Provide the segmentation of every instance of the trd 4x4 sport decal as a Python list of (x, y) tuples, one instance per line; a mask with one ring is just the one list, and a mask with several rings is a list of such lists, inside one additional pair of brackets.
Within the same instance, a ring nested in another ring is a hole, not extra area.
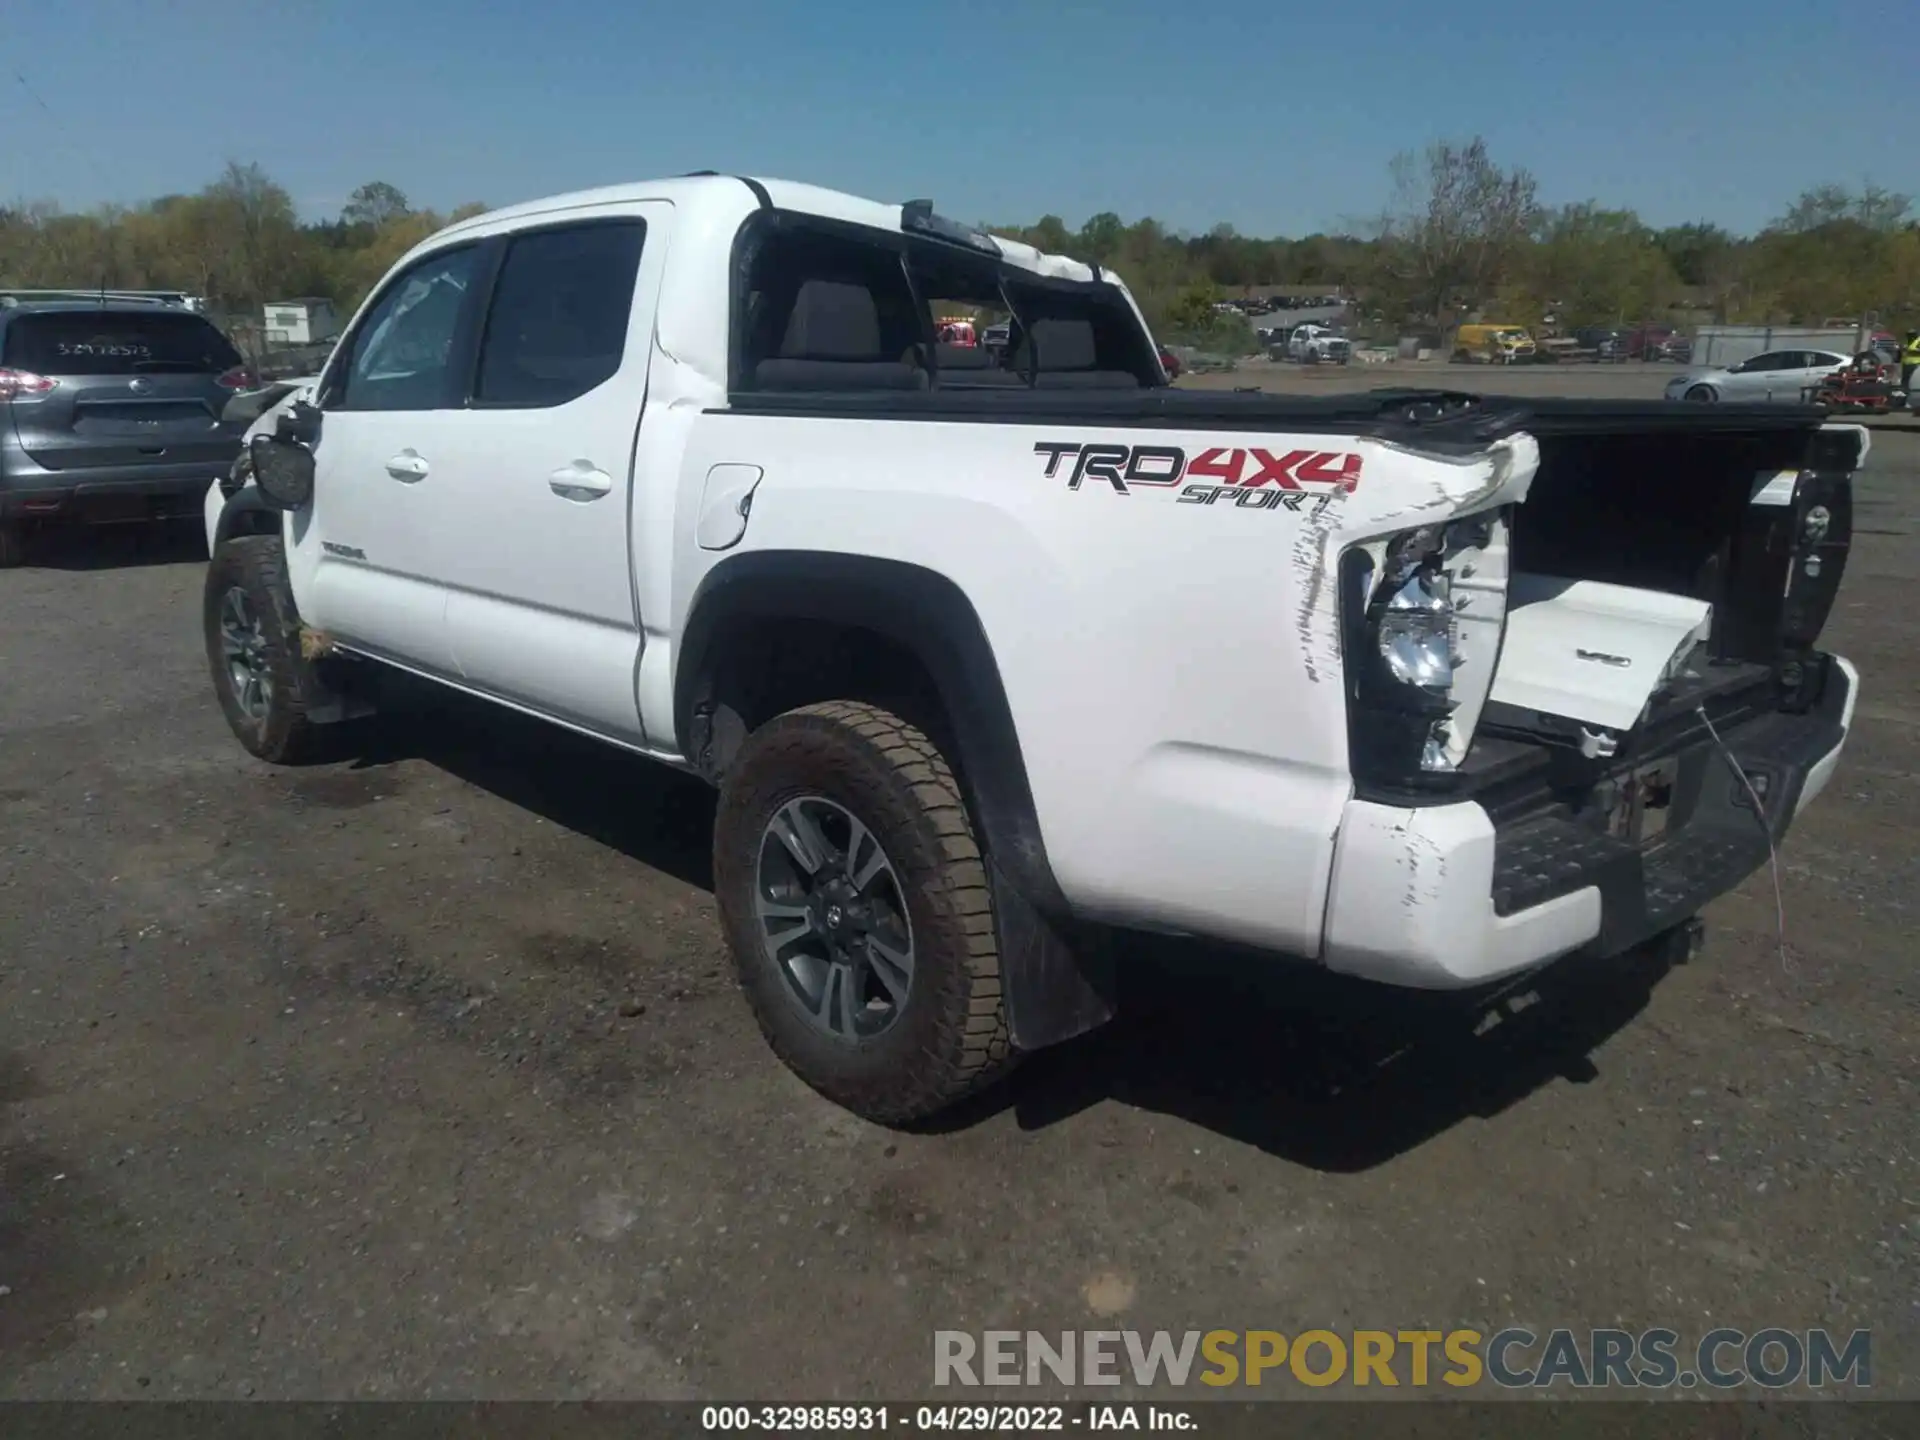
[(1310, 499), (1317, 514), (1337, 495), (1354, 492), (1360, 479), (1362, 456), (1352, 453), (1294, 450), (1278, 454), (1261, 448), (1210, 448), (1189, 459), (1181, 448), (1161, 445), (1082, 444), (1074, 442), (1038, 442), (1034, 452), (1046, 458), (1045, 477), (1058, 478), (1064, 461), (1072, 460), (1066, 488), (1079, 491), (1087, 480), (1106, 482), (1118, 494), (1127, 495), (1137, 488), (1160, 490), (1181, 486), (1179, 503), (1212, 505), (1223, 501), (1237, 508), (1298, 510)]

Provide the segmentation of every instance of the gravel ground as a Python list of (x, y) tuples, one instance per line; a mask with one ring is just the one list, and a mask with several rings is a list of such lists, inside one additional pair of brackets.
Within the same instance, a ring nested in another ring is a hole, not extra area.
[[(775, 1063), (733, 990), (707, 887), (711, 802), (701, 787), (619, 754), (470, 706), (384, 728), (354, 760), (293, 772), (253, 763), (226, 734), (198, 645), (196, 545), (116, 537), (65, 545), (0, 578), (0, 1397), (904, 1397), (928, 1392), (935, 1328), (1577, 1326), (1873, 1327), (1875, 1391), (1920, 1397), (1920, 1176), (1915, 1173), (1915, 840), (1920, 433), (1885, 430), (1861, 483), (1856, 547), (1829, 639), (1861, 666), (1866, 686), (1846, 764), (1781, 854), (1791, 964), (1782, 965), (1765, 875), (1710, 908), (1707, 952), (1671, 970), (1649, 960), (1568, 986), (1478, 1042), (1383, 1021), (1311, 1021), (1261, 966), (1141, 944), (1128, 963), (1126, 1020), (1037, 1062), (939, 1134), (886, 1134), (824, 1104)], [(1659, 377), (1604, 371), (1595, 379), (1523, 375), (1511, 383), (1657, 390)], [(1323, 384), (1280, 367), (1218, 383)]]

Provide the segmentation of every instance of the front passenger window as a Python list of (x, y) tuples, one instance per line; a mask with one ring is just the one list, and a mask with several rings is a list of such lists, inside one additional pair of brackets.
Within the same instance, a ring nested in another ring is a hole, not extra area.
[(469, 246), (426, 257), (390, 285), (354, 332), (344, 371), (327, 408), (338, 410), (427, 410), (451, 406), (450, 368), (454, 338), (475, 267), (476, 249)]

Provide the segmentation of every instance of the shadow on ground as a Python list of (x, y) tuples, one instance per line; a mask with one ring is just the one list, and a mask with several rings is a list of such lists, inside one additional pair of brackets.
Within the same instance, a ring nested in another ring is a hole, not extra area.
[[(1677, 955), (1666, 946), (1651, 947), (1611, 962), (1561, 965), (1499, 999), (1422, 995), (1330, 976), (1315, 966), (1193, 942), (1127, 935), (1114, 938), (1121, 1016), (1103, 1030), (1030, 1058), (1009, 1081), (964, 1106), (934, 1128), (960, 1129), (1011, 1108), (1022, 1128), (1043, 1129), (1107, 1100), (1179, 1117), (1316, 1170), (1350, 1172), (1381, 1164), (1468, 1118), (1494, 1116), (1556, 1079), (1581, 1084), (1597, 1076), (1591, 1053), (1638, 1015)], [(711, 890), (712, 792), (700, 781), (530, 718), (458, 698), (379, 723), (356, 769), (414, 757), (687, 883)]]
[(1005, 1098), (1023, 1128), (1043, 1128), (1105, 1099), (1181, 1118), (1299, 1164), (1330, 1172), (1358, 1172), (1380, 1165), (1467, 1119), (1494, 1117), (1555, 1080), (1583, 1084), (1598, 1077), (1592, 1053), (1639, 1014), (1676, 957), (1665, 945), (1612, 960), (1552, 968), (1496, 999), (1417, 995), (1214, 947), (1143, 939), (1124, 941), (1119, 966), (1120, 1014), (1108, 1028), (1032, 1059)]
[(619, 851), (660, 872), (710, 892), (714, 791), (696, 778), (552, 724), (481, 702), (402, 686), (399, 698), (408, 708), (368, 724), (355, 736), (354, 770), (418, 758), (508, 802)]
[(134, 1227), (90, 1174), (42, 1148), (24, 1129), (14, 1108), (38, 1097), (42, 1091), (23, 1057), (0, 1051), (0, 1283), (0, 1381), (8, 1375), (11, 1364), (65, 1350), (108, 1313), (103, 1307), (132, 1286), (139, 1261), (133, 1259)]
[(205, 532), (199, 519), (89, 526), (48, 526), (27, 532), (24, 560), (26, 567), (70, 571), (91, 571), (206, 562), (207, 554)]

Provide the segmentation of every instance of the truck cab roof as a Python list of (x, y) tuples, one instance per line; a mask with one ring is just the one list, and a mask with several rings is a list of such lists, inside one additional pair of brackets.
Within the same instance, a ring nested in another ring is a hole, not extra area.
[[(1146, 328), (1130, 293), (1117, 274), (937, 216), (927, 200), (884, 203), (793, 181), (707, 173), (620, 184), (548, 197), (478, 215), (445, 228), (417, 245), (395, 268), (396, 272), (433, 253), (552, 223), (618, 216), (635, 217), (662, 206), (670, 213), (674, 235), (673, 283), (660, 296), (655, 325), (660, 346), (710, 386), (716, 398), (727, 391), (732, 308), (739, 283), (737, 243), (759, 217), (776, 226), (808, 225), (859, 232), (919, 248), (922, 254), (941, 251), (972, 267), (993, 266), (1042, 285), (1104, 285), (1117, 292), (1143, 334)], [(651, 226), (668, 218), (657, 211)]]
[[(534, 216), (653, 200), (666, 202), (690, 213), (680, 224), (724, 223), (730, 216), (736, 225), (756, 209), (770, 209), (900, 234), (915, 233), (904, 220), (910, 205), (924, 202), (886, 203), (802, 182), (746, 176), (701, 174), (624, 183), (558, 195), (486, 212), (449, 226), (421, 247), (433, 247), (455, 236), (478, 236), (514, 226)], [(1065, 256), (1045, 252), (1024, 243), (929, 216), (938, 225), (990, 239), (1004, 262), (1048, 278), (1087, 282), (1112, 276)]]

